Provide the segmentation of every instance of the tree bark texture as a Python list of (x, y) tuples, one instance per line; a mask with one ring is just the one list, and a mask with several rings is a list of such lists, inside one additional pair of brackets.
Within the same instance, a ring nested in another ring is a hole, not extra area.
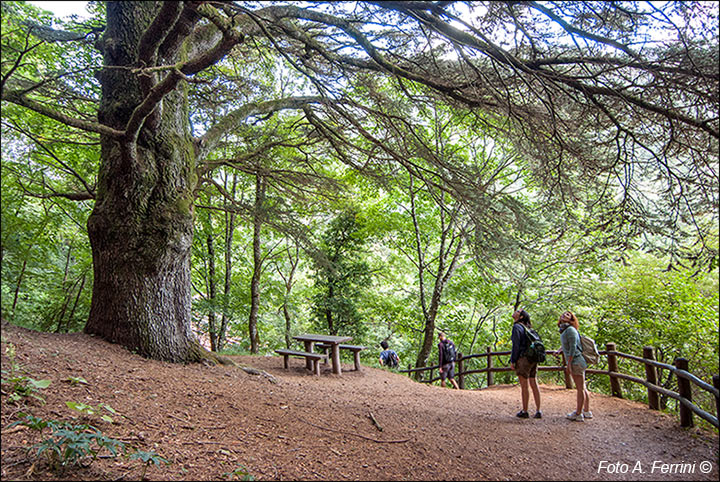
[[(85, 332), (96, 335), (150, 358), (174, 362), (198, 361), (199, 346), (191, 330), (190, 261), (194, 216), (193, 193), (196, 184), (195, 153), (189, 126), (187, 95), (184, 85), (180, 85), (164, 97), (145, 120), (135, 140), (101, 135), (101, 158), (96, 205), (87, 223), (93, 256), (94, 282), (91, 309)], [(107, 27), (103, 40), (104, 66), (136, 67), (142, 36), (155, 17), (162, 2), (107, 2)], [(98, 74), (102, 87), (102, 99), (98, 114), (100, 123), (121, 131), (125, 129), (134, 111), (148, 94), (148, 80), (126, 68), (105, 68)], [(160, 60), (166, 64), (177, 62), (179, 54)]]

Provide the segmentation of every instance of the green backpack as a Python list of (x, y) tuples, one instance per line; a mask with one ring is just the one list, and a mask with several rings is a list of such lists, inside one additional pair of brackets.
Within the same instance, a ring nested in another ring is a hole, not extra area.
[(541, 338), (535, 330), (529, 327), (523, 325), (528, 343), (528, 346), (523, 355), (528, 358), (529, 361), (533, 363), (543, 363), (546, 359), (546, 351)]

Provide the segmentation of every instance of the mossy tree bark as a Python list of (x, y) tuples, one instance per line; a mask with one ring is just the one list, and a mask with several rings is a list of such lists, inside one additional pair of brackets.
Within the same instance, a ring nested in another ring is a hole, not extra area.
[[(94, 282), (91, 310), (85, 331), (126, 347), (146, 357), (175, 362), (191, 362), (200, 359), (196, 340), (191, 330), (190, 261), (194, 216), (193, 193), (196, 183), (194, 147), (190, 131), (186, 90), (181, 86), (166, 94), (139, 128), (136, 138), (103, 135), (96, 204), (87, 224), (93, 256)], [(100, 122), (123, 132), (137, 108), (146, 98), (151, 87), (126, 67), (137, 67), (142, 37), (158, 14), (161, 2), (109, 2), (107, 8), (107, 28), (103, 42), (105, 68), (99, 76), (102, 86), (102, 100), (98, 115)], [(167, 65), (178, 61), (182, 50), (178, 49), (162, 61)]]
[[(285, 109), (299, 109), (320, 99), (313, 97), (294, 97), (244, 105), (229, 112), (201, 137), (194, 140), (191, 134), (186, 80), (220, 61), (245, 35), (233, 26), (235, 21), (204, 2), (109, 2), (107, 6), (107, 27), (99, 45), (103, 51), (104, 67), (97, 76), (102, 86), (102, 97), (98, 113), (98, 125), (81, 126), (101, 134), (101, 159), (95, 207), (88, 221), (95, 276), (90, 316), (85, 331), (126, 347), (146, 357), (174, 362), (191, 362), (218, 358), (200, 347), (191, 330), (190, 260), (193, 231), (195, 190), (198, 180), (198, 165), (218, 144), (223, 135), (252, 115), (273, 113)], [(205, 16), (216, 29), (199, 23)]]

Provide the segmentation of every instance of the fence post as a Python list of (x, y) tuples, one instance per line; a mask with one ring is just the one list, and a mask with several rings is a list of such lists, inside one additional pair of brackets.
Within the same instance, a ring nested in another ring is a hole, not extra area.
[[(678, 386), (679, 395), (689, 401), (692, 401), (692, 393), (690, 383), (690, 381), (676, 374)], [(679, 409), (680, 413), (680, 421), (682, 427), (694, 427), (693, 418), (693, 414), (691, 410), (687, 408), (684, 404), (680, 403)], [(688, 360), (684, 358), (679, 357), (674, 360), (675, 367), (680, 370), (688, 371)]]
[(458, 353), (457, 359), (458, 372), (459, 386), (460, 390), (465, 388), (464, 384), (463, 365), (463, 358), (462, 353)]
[(411, 378), (413, 377), (413, 375), (411, 371), (410, 370), (412, 369), (412, 365), (410, 364), (408, 364), (408, 377)]
[(572, 389), (573, 387), (573, 383), (572, 378), (568, 372), (567, 368), (567, 365), (564, 353), (565, 352), (561, 353), (562, 359), (562, 364), (565, 383), (566, 390), (567, 389)]
[[(657, 385), (657, 372), (655, 366), (645, 363), (646, 379), (647, 382), (653, 385)], [(648, 388), (648, 400), (649, 408), (653, 410), (659, 410), (659, 398), (658, 393)], [(649, 346), (645, 346), (643, 349), (643, 359), (655, 360), (653, 347)]]
[(488, 387), (493, 385), (494, 383), (494, 374), (492, 371), (493, 365), (492, 356), (490, 355), (491, 351), (491, 347), (486, 347), (487, 359), (487, 375)]
[(616, 355), (609, 353), (616, 351), (616, 343), (606, 343), (606, 349), (608, 352), (607, 356), (608, 358), (608, 364), (611, 387), (612, 396), (619, 398), (623, 398), (620, 383), (618, 378), (612, 374), (618, 372), (618, 368), (617, 359)]
[[(720, 376), (717, 374), (712, 376), (713, 384), (713, 385), (716, 389), (720, 390)], [(716, 401), (716, 418), (717, 416), (720, 420), (720, 398), (717, 396), (715, 397)]]

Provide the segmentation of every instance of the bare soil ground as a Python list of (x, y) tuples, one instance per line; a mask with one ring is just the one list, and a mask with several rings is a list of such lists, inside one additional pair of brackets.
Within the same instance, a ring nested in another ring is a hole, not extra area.
[[(83, 334), (48, 334), (2, 325), (2, 369), (10, 367), (5, 351), (8, 342), (16, 346), (16, 361), (35, 379), (52, 379), (51, 387), (42, 391), (47, 403), (10, 404), (5, 384), (2, 393), (2, 480), (138, 480), (142, 473), (140, 462), (122, 458), (102, 457), (86, 467), (72, 467), (59, 476), (27, 449), (40, 440), (38, 433), (21, 427), (7, 428), (21, 410), (46, 419), (69, 420), (80, 415), (65, 406), (65, 401), (108, 404), (125, 417), (116, 416), (113, 423), (93, 421), (104, 433), (143, 451), (151, 450), (172, 461), (171, 465), (151, 466), (145, 476), (151, 480), (233, 480), (232, 472), (242, 466), (255, 480), (718, 480), (718, 436), (698, 429), (681, 429), (674, 416), (651, 411), (641, 404), (597, 394), (592, 395), (593, 420), (581, 423), (567, 421), (565, 414), (574, 408), (575, 391), (556, 386), (541, 385), (544, 419), (516, 419), (520, 392), (519, 386), (499, 386), (477, 391), (460, 391), (415, 383), (403, 375), (370, 366), (356, 373), (349, 362), (341, 376), (331, 374), (329, 364), (318, 378), (305, 369), (303, 359), (291, 358), (290, 370), (284, 370), (281, 357), (233, 357), (238, 361), (269, 372), (276, 380), (249, 374), (235, 367), (194, 365), (184, 366), (146, 360), (120, 347)], [(628, 464), (628, 473), (616, 474), (598, 469), (601, 462)], [(661, 473), (655, 461), (666, 464), (685, 463), (685, 473)], [(701, 462), (709, 461), (713, 469), (705, 475), (701, 470)], [(83, 377), (89, 384), (70, 384), (70, 377)], [(382, 428), (382, 432), (372, 423), (370, 412)]]

